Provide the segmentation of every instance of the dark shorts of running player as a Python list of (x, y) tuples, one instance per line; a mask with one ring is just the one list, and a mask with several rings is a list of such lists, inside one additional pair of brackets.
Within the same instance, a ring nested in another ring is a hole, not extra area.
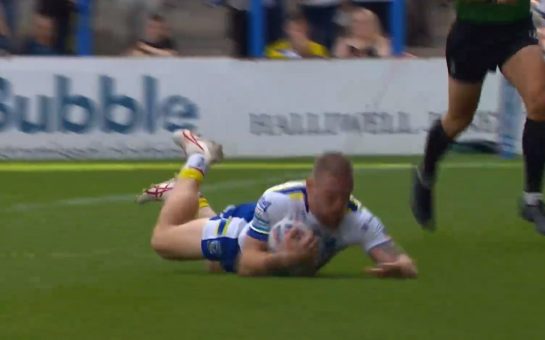
[(537, 45), (536, 31), (530, 16), (526, 19), (508, 23), (490, 23), (480, 24), (465, 22), (459, 20), (454, 23), (447, 39), (446, 50), (446, 58), (449, 75), (456, 80), (471, 83), (481, 83), (489, 71), (495, 72), (497, 68), (501, 68), (506, 61), (523, 48), (530, 45)]

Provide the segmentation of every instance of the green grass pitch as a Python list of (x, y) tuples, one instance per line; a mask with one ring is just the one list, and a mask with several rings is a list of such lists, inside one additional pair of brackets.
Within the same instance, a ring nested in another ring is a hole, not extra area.
[[(438, 231), (433, 234), (423, 232), (412, 219), (408, 205), (411, 158), (365, 158), (357, 160), (355, 195), (382, 219), (391, 234), (417, 260), (421, 274), (416, 281), (382, 281), (368, 277), (360, 272), (369, 262), (359, 249), (350, 249), (340, 254), (315, 278), (240, 278), (234, 275), (207, 274), (202, 263), (165, 262), (149, 249), (149, 235), (159, 209), (158, 203), (138, 207), (132, 200), (133, 196), (147, 184), (168, 178), (176, 169), (176, 164), (156, 163), (140, 165), (133, 163), (118, 167), (111, 163), (98, 163), (87, 169), (86, 163), (71, 163), (75, 168), (50, 167), (45, 162), (34, 165), (0, 163), (0, 339), (420, 339), (545, 339), (545, 238), (534, 232), (533, 227), (518, 218), (516, 208), (522, 181), (521, 161), (501, 161), (494, 157), (474, 156), (455, 156), (446, 160), (438, 188)], [(218, 211), (228, 204), (255, 200), (265, 188), (283, 181), (304, 177), (308, 167), (304, 160), (282, 162), (257, 161), (246, 167), (232, 162), (212, 170), (203, 191)]]

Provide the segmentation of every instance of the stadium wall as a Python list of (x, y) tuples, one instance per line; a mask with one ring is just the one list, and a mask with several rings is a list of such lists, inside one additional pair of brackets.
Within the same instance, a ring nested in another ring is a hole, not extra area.
[[(409, 60), (319, 60), (286, 62), (266, 61), (241, 61), (225, 58), (215, 59), (13, 58), (0, 60), (0, 159), (156, 159), (177, 157), (178, 151), (170, 141), (170, 131), (180, 128), (189, 128), (220, 141), (228, 157), (261, 157), (312, 156), (327, 150), (340, 150), (352, 155), (410, 155), (422, 152), (427, 126), (447, 109), (447, 79), (443, 59)], [(498, 112), (501, 77), (492, 74), (486, 81), (477, 117), (469, 130), (460, 138), (497, 141), (499, 125)], [(512, 110), (513, 102), (502, 97), (502, 107)], [(516, 137), (522, 124), (515, 124), (517, 130), (508, 133)], [(514, 149), (521, 151), (518, 142)]]

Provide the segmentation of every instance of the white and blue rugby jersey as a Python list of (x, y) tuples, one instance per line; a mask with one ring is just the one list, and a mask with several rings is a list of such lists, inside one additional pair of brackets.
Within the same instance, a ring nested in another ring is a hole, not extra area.
[(334, 231), (322, 225), (309, 210), (307, 201), (305, 181), (291, 181), (268, 189), (258, 201), (252, 221), (242, 230), (239, 240), (242, 249), (245, 237), (251, 237), (261, 241), (267, 241), (271, 227), (284, 218), (296, 214), (298, 219), (311, 228), (316, 235), (320, 237), (320, 252), (317, 267), (319, 268), (328, 262), (336, 254), (350, 245), (359, 245), (364, 251), (368, 252), (373, 248), (390, 240), (381, 221), (353, 197), (349, 201), (346, 214), (339, 227)]

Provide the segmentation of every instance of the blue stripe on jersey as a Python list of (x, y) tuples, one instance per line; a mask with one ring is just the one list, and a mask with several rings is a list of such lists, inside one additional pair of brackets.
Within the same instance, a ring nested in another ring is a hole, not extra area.
[(217, 234), (220, 235), (222, 234), (224, 230), (227, 223), (227, 220), (223, 219), (220, 223), (218, 227), (218, 229)]
[(247, 235), (251, 237), (260, 241), (266, 242), (268, 238), (268, 233), (266, 234), (255, 231), (252, 227), (250, 227), (247, 232)]
[(227, 207), (220, 215), (221, 218), (227, 219), (231, 217), (236, 217), (241, 218), (248, 222), (249, 222), (253, 219), (256, 206), (255, 202), (250, 203), (246, 203), (234, 206)]

